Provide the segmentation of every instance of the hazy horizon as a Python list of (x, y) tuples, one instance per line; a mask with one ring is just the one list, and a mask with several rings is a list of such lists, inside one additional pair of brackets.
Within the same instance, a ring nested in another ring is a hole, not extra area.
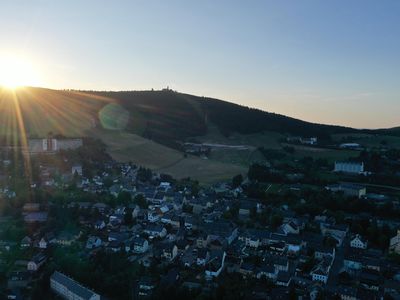
[(2, 15), (0, 31), (4, 42), (0, 51), (0, 56), (16, 56), (28, 61), (37, 78), (34, 85), (54, 89), (106, 90), (148, 90), (169, 87), (180, 92), (215, 98), (316, 123), (331, 124), (362, 128), (387, 128), (400, 126), (400, 108), (398, 104), (400, 69), (400, 41), (398, 37), (400, 33), (400, 3), (395, 1), (337, 1), (328, 3), (320, 1), (289, 2), (255, 1), (250, 4), (236, 1), (213, 2), (157, 1), (121, 1), (118, 5), (94, 1), (58, 3), (43, 0), (1, 3)]

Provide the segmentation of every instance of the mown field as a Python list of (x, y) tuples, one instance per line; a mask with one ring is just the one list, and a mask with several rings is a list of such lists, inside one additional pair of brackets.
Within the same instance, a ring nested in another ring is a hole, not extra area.
[(184, 157), (183, 153), (143, 138), (137, 135), (121, 131), (92, 130), (90, 135), (100, 138), (107, 145), (107, 149), (113, 158), (119, 161), (130, 161), (136, 164), (145, 166), (162, 173), (166, 173), (178, 178), (183, 178), (190, 177), (207, 184), (222, 180), (230, 179), (237, 174), (245, 174), (247, 171), (247, 167), (231, 163), (222, 162), (212, 159), (203, 159), (199, 157), (193, 156)]

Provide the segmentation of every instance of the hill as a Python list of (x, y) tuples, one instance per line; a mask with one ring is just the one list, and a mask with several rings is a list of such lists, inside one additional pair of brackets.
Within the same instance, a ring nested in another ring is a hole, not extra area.
[[(190, 176), (205, 181), (227, 178), (240, 172), (244, 172), (250, 163), (262, 159), (262, 155), (257, 151), (259, 147), (281, 149), (283, 145), (277, 140), (282, 140), (286, 135), (316, 136), (323, 140), (336, 136), (364, 134), (373, 135), (400, 136), (399, 128), (380, 130), (360, 130), (339, 126), (316, 124), (219, 100), (178, 93), (170, 90), (154, 91), (132, 91), (112, 92), (61, 90), (55, 90), (39, 88), (24, 88), (14, 91), (0, 89), (0, 135), (3, 144), (14, 144), (23, 142), (26, 137), (44, 137), (50, 132), (70, 137), (83, 136), (93, 136), (101, 139), (107, 145), (107, 149), (114, 158), (121, 160), (129, 160), (178, 177)], [(216, 143), (218, 147), (211, 154), (208, 160), (193, 156), (184, 158), (181, 148), (181, 142), (192, 140), (204, 143)], [(296, 152), (306, 155), (314, 152), (304, 149), (300, 149)], [(240, 151), (228, 145), (246, 145)], [(342, 153), (330, 153), (334, 157), (341, 157)], [(318, 152), (320, 156), (326, 155), (322, 152)]]

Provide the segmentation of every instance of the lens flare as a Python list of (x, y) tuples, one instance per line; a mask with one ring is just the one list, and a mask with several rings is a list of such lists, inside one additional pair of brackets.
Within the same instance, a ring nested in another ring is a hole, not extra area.
[(25, 59), (20, 57), (12, 56), (0, 55), (0, 86), (7, 87), (5, 88), (13, 89), (24, 86), (36, 86), (40, 85), (40, 77), (37, 71), (34, 67), (29, 61)]

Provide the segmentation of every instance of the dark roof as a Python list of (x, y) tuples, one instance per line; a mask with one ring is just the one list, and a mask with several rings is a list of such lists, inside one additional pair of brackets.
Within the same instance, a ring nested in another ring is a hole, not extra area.
[(277, 278), (277, 281), (281, 282), (285, 282), (285, 283), (289, 282), (291, 278), (291, 274), (289, 272), (279, 271)]
[(57, 271), (56, 271), (52, 274), (50, 279), (55, 281), (64, 286), (70, 291), (75, 294), (84, 299), (88, 299), (88, 300), (95, 295), (97, 294), (87, 288), (84, 287), (77, 282), (65, 275)]

